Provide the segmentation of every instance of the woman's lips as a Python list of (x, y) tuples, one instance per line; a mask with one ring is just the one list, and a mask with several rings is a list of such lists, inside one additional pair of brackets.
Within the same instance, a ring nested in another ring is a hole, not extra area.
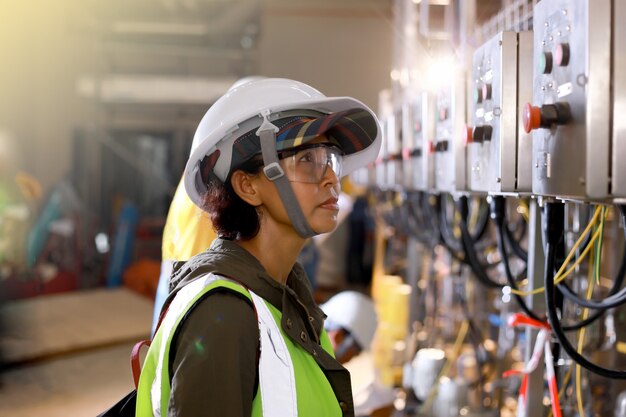
[(339, 208), (338, 199), (333, 197), (334, 198), (330, 198), (322, 203), (320, 207), (327, 209), (335, 210), (339, 210)]

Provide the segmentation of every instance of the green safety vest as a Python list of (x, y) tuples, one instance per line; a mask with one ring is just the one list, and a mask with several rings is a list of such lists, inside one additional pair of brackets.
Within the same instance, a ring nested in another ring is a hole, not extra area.
[[(197, 300), (209, 292), (218, 288), (225, 288), (244, 295), (253, 302), (258, 318), (261, 350), (258, 367), (259, 383), (257, 392), (253, 401), (252, 416), (279, 417), (341, 417), (342, 412), (331, 385), (313, 357), (285, 334), (280, 327), (282, 312), (256, 294), (237, 283), (224, 277), (209, 273), (194, 280), (181, 289), (174, 298), (152, 342), (143, 365), (137, 391), (136, 417), (159, 416), (167, 416), (170, 395), (169, 354), (173, 336), (177, 327), (181, 325), (183, 318)], [(322, 348), (332, 355), (332, 348), (327, 333), (323, 331), (320, 339)]]

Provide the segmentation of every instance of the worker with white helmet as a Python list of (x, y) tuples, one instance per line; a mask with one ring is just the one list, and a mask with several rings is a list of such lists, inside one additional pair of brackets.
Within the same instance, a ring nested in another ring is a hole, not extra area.
[[(177, 187), (169, 208), (163, 233), (161, 257), (161, 269), (156, 291), (151, 334), (154, 334), (163, 304), (169, 292), (170, 275), (173, 271), (175, 263), (187, 261), (193, 256), (207, 249), (216, 236), (209, 220), (203, 213), (189, 198), (185, 190), (183, 176)], [(249, 82), (257, 81), (267, 77), (253, 76), (242, 77), (234, 83), (229, 89), (235, 89)]]
[(343, 364), (364, 350), (368, 349), (372, 343), (377, 325), (377, 316), (372, 299), (361, 293), (354, 291), (343, 291), (333, 296), (325, 303), (320, 306), (327, 316), (324, 326), (329, 336), (334, 349), (337, 360)]
[(347, 97), (327, 97), (307, 84), (285, 79), (260, 79), (231, 89), (208, 110), (197, 129), (184, 175), (184, 184), (191, 201), (208, 213), (218, 236), (208, 250), (192, 258), (172, 276), (173, 289), (165, 303), (166, 310), (145, 360), (138, 385), (136, 415), (141, 416), (354, 416), (349, 373), (334, 358), (329, 337), (323, 327), (324, 314), (314, 302), (306, 275), (296, 259), (308, 237), (332, 231), (336, 227), (340, 177), (374, 161), (380, 147), (380, 128), (374, 113), (360, 101)]
[(353, 382), (354, 406), (356, 416), (388, 416), (392, 414), (395, 395), (394, 390), (381, 384), (376, 374), (371, 357), (363, 356), (351, 361), (354, 357), (371, 348), (378, 322), (377, 315), (373, 301), (368, 295), (355, 291), (343, 291), (336, 294), (320, 306), (327, 316), (324, 325), (333, 346), (337, 360), (351, 369), (358, 372), (360, 379)]

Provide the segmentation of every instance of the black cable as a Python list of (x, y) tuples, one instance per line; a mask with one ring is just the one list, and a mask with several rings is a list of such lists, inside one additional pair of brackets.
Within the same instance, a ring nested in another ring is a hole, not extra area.
[(446, 197), (440, 197), (438, 202), (439, 204), (439, 225), (441, 241), (448, 250), (454, 259), (463, 263), (467, 263), (465, 256), (463, 254), (463, 244), (452, 237), (453, 233), (450, 229), (450, 226), (447, 219), (446, 205), (445, 201)]
[[(565, 283), (558, 283), (557, 286), (563, 295), (569, 300), (583, 307), (594, 309), (606, 309), (616, 307), (625, 303), (626, 303), (626, 287), (621, 289), (621, 291), (617, 291), (623, 282), (624, 276), (622, 275), (620, 279), (615, 281), (609, 293), (611, 295), (601, 301), (589, 300), (582, 298), (577, 294)], [(623, 263), (626, 269), (626, 262)]]
[[(426, 193), (423, 193), (419, 202), (421, 208), (426, 214), (426, 218), (428, 223), (430, 223), (431, 229), (433, 232), (433, 237), (434, 245), (440, 243), (442, 239), (440, 233), (440, 228), (438, 218), (439, 208), (439, 204), (440, 196), (433, 196)], [(435, 203), (435, 208), (433, 209), (431, 202), (431, 196)]]
[(559, 203), (548, 202), (545, 206), (545, 216), (547, 220), (546, 235), (546, 258), (544, 274), (545, 296), (549, 322), (553, 332), (556, 336), (561, 346), (574, 361), (589, 371), (608, 378), (619, 379), (626, 379), (626, 371), (622, 371), (604, 368), (589, 361), (584, 357), (571, 345), (560, 324), (557, 309), (555, 303), (556, 294), (554, 280), (555, 269), (556, 247), (563, 235), (564, 215), (564, 211), (563, 204)]
[(473, 241), (477, 242), (483, 238), (488, 228), (489, 221), (490, 217), (490, 213), (489, 206), (481, 198), (481, 208), (479, 208), (479, 216), (476, 223), (476, 229), (473, 234), (470, 230), (470, 235)]
[(489, 288), (495, 288), (500, 289), (504, 287), (504, 285), (494, 281), (488, 276), (485, 269), (480, 262), (474, 246), (475, 243), (472, 239), (467, 226), (468, 206), (466, 196), (460, 196), (458, 206), (460, 217), (461, 240), (467, 262), (480, 283)]
[(514, 254), (524, 262), (528, 262), (528, 255), (527, 251), (522, 248), (519, 240), (523, 239), (526, 233), (527, 227), (525, 222), (522, 218), (521, 222), (523, 229), (520, 239), (516, 239), (513, 233), (507, 225), (504, 230), (506, 239)]
[[(491, 217), (495, 224), (497, 233), (496, 233), (498, 248), (500, 252), (503, 265), (504, 265), (505, 273), (509, 286), (514, 290), (519, 290), (515, 281), (515, 279), (510, 268), (509, 257), (505, 245), (505, 228), (508, 229), (505, 225), (505, 199), (501, 196), (493, 196), (491, 202)], [(519, 294), (512, 292), (513, 296), (520, 307), (529, 317), (539, 321), (545, 321), (528, 306), (523, 298)]]
[(597, 310), (587, 318), (575, 324), (562, 326), (562, 328), (565, 332), (576, 331), (591, 324), (603, 316), (606, 310)]
[(422, 192), (408, 193), (406, 203), (409, 216), (409, 232), (425, 245), (428, 246), (434, 246), (438, 237), (438, 231), (432, 227), (432, 222), (428, 220), (428, 217), (422, 207), (423, 194)]

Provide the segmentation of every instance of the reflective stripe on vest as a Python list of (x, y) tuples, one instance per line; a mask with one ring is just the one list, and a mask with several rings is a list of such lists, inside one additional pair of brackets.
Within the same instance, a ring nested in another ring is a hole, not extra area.
[[(292, 360), (282, 335), (275, 320), (263, 299), (248, 289), (244, 290), (250, 295), (258, 317), (260, 341), (259, 376), (259, 387), (261, 394), (263, 416), (296, 417), (298, 413), (295, 376)], [(179, 323), (180, 319), (206, 290), (208, 286), (219, 280), (244, 288), (234, 281), (211, 273), (200, 277), (180, 289), (178, 293), (172, 301), (159, 329), (161, 342), (159, 348), (156, 372), (150, 391), (152, 410), (154, 416), (161, 416), (162, 409), (166, 410), (169, 399), (162, 394), (163, 379), (165, 375), (163, 367), (169, 365), (169, 347), (172, 335)]]
[(294, 370), (290, 354), (276, 322), (263, 299), (248, 289), (252, 297), (258, 316), (260, 339), (259, 382), (262, 401), (263, 416), (291, 417), (298, 416), (298, 411)]

